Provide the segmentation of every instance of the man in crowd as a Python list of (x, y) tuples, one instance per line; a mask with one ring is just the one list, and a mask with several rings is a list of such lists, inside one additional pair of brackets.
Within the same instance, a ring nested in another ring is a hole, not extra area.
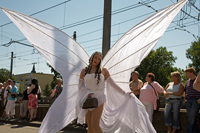
[(132, 81), (129, 83), (130, 90), (134, 93), (137, 98), (139, 99), (140, 91), (141, 87), (142, 89), (143, 83), (139, 78), (138, 80), (139, 74), (137, 71), (133, 71), (131, 74)]
[(188, 120), (187, 124), (186, 133), (199, 133), (198, 131), (197, 120), (196, 120), (199, 113), (200, 105), (200, 92), (196, 91), (193, 87), (194, 82), (196, 78), (195, 73), (195, 69), (191, 67), (185, 70), (186, 76), (189, 78), (187, 82), (186, 81), (185, 90), (185, 94), (186, 102), (185, 102), (187, 113)]
[(9, 97), (8, 95), (8, 101), (6, 107), (6, 111), (7, 119), (13, 119), (15, 114), (15, 102), (17, 99), (16, 98), (18, 93), (18, 89), (15, 85), (15, 81), (13, 79), (11, 82), (12, 89), (11, 87), (10, 93), (8, 93)]

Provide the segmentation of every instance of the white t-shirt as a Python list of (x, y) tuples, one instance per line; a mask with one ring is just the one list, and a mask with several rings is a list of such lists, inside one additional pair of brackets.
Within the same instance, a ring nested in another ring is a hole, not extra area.
[(11, 87), (13, 86), (10, 85), (6, 86), (4, 93), (4, 97), (5, 99), (8, 93), (7, 89), (8, 87), (13, 88)]

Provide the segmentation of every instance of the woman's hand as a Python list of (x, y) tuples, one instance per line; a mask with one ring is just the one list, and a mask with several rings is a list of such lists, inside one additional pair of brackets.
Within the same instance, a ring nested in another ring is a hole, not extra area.
[(170, 95), (168, 92), (165, 92), (164, 95), (165, 99), (166, 98)]

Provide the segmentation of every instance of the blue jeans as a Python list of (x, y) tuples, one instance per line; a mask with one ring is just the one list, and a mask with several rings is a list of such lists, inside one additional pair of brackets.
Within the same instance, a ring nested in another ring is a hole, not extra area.
[(171, 120), (170, 116), (172, 112), (173, 109), (173, 127), (171, 128), (175, 129), (179, 129), (180, 128), (179, 123), (179, 115), (180, 109), (182, 105), (182, 99), (168, 99), (166, 102), (164, 114), (165, 120), (165, 125), (167, 126), (171, 126), (172, 124), (171, 125)]
[(195, 99), (195, 98), (193, 99), (187, 99), (186, 104), (185, 102), (186, 106), (188, 120), (187, 124), (186, 133), (198, 133), (198, 131), (197, 120), (196, 120), (199, 113), (200, 105), (200, 103), (199, 105), (197, 100), (199, 99)]

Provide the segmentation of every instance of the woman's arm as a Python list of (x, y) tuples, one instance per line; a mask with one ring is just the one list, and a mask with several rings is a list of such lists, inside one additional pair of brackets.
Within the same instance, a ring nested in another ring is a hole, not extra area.
[(198, 91), (200, 91), (200, 71), (193, 85), (193, 88)]
[[(83, 68), (80, 74), (80, 79), (82, 79), (84, 81), (85, 68), (84, 70)], [(90, 93), (89, 95), (88, 93), (88, 97), (92, 97), (90, 96), (94, 94), (95, 93)], [(83, 82), (82, 85), (83, 86), (84, 86)], [(79, 82), (80, 85), (80, 80)], [(85, 86), (84, 88), (86, 89)]]
[(106, 68), (102, 68), (102, 74), (104, 75), (105, 79), (106, 80), (109, 76), (110, 78), (110, 73), (109, 72)]
[(168, 83), (165, 88), (164, 90), (166, 91), (169, 86), (169, 83)]
[(33, 83), (29, 89), (28, 88), (28, 93), (32, 93), (31, 92), (35, 87), (35, 85)]
[[(106, 79), (108, 84), (109, 83), (115, 90), (124, 95), (125, 93), (126, 95), (126, 92), (120, 88), (110, 76), (110, 75), (109, 71), (105, 68), (104, 67), (102, 72), (106, 73), (105, 74), (104, 77), (105, 75), (105, 81)], [(109, 77), (110, 77), (110, 78), (109, 79)], [(108, 79), (108, 80), (107, 81), (107, 79)]]
[(82, 70), (80, 74), (80, 79), (84, 79), (85, 69), (82, 69)]

